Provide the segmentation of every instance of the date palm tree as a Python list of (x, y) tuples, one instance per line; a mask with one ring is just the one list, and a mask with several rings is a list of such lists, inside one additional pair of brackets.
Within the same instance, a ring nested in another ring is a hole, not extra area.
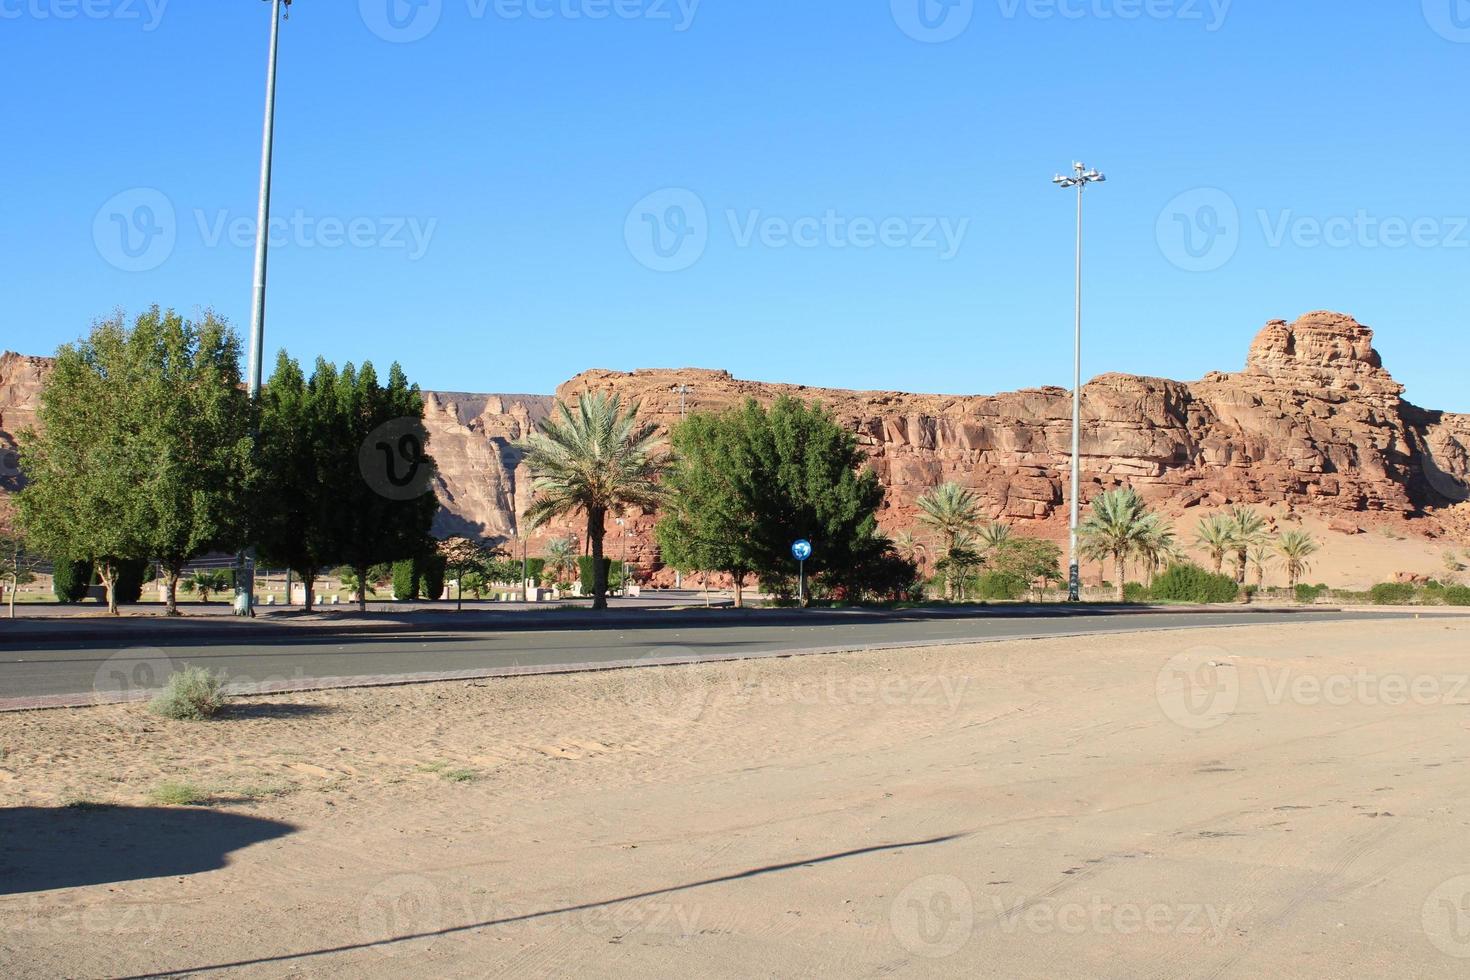
[(1254, 570), (1257, 588), (1263, 587), (1266, 570), (1274, 561), (1275, 555), (1272, 543), (1269, 539), (1263, 539), (1250, 546), (1249, 559)]
[(620, 397), (600, 392), (580, 395), (575, 410), (565, 403), (524, 440), (525, 458), (532, 472), (535, 496), (525, 515), (532, 529), (555, 519), (581, 513), (586, 518), (588, 543), (594, 560), (593, 609), (607, 609), (608, 570), (603, 560), (605, 522), (609, 511), (619, 512), (629, 508), (645, 509), (657, 506), (663, 496), (657, 482), (663, 466), (655, 425), (637, 421), (638, 403), (624, 408)]
[(1111, 557), (1116, 567), (1116, 598), (1121, 603), (1125, 598), (1128, 559), (1142, 553), (1146, 542), (1159, 535), (1161, 522), (1158, 516), (1149, 512), (1142, 498), (1131, 488), (1122, 488), (1102, 493), (1093, 500), (1091, 514), (1079, 529), (1084, 558), (1101, 561)]
[(987, 554), (995, 552), (1001, 548), (1011, 539), (1012, 529), (1009, 524), (999, 521), (992, 521), (980, 527), (976, 533), (976, 538), (982, 552)]
[(1288, 530), (1281, 534), (1275, 544), (1276, 552), (1281, 556), (1288, 578), (1290, 587), (1294, 589), (1300, 579), (1310, 568), (1310, 558), (1320, 550), (1320, 544), (1306, 531)]
[(570, 576), (577, 566), (577, 544), (573, 538), (566, 537), (553, 540), (547, 546), (545, 558), (545, 569), (552, 574), (554, 581), (559, 584), (570, 580)]
[(1147, 571), (1147, 584), (1152, 586), (1155, 577), (1160, 569), (1183, 560), (1184, 553), (1178, 542), (1174, 527), (1160, 519), (1155, 522), (1149, 532), (1140, 541), (1136, 550)]
[(945, 599), (951, 601), (954, 597), (955, 572), (966, 563), (950, 560), (961, 556), (956, 555), (961, 538), (972, 535), (980, 519), (980, 501), (973, 491), (953, 482), (946, 482), (919, 497), (917, 501), (920, 522), (934, 529), (942, 539), (944, 553), (936, 567), (943, 565), (945, 572)]
[(1222, 574), (1224, 558), (1235, 550), (1234, 525), (1225, 514), (1217, 514), (1201, 520), (1196, 530), (1196, 542), (1210, 557), (1215, 575)]
[(1253, 508), (1241, 505), (1231, 507), (1227, 514), (1234, 551), (1237, 583), (1243, 585), (1245, 581), (1250, 549), (1255, 545), (1263, 543), (1267, 540), (1268, 535), (1266, 518)]

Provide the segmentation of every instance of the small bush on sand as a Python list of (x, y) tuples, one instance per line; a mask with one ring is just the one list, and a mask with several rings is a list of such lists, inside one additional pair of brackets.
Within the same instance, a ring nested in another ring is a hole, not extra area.
[(1470, 606), (1470, 587), (1464, 586), (1449, 586), (1443, 590), (1443, 599), (1445, 604), (1453, 606)]
[(149, 707), (153, 713), (175, 720), (203, 720), (213, 717), (224, 707), (227, 698), (222, 689), (222, 679), (217, 675), (201, 667), (188, 667), (171, 675), (163, 691), (150, 702)]
[(1195, 564), (1175, 564), (1157, 577), (1151, 590), (1155, 600), (1213, 604), (1234, 602), (1238, 597), (1239, 587), (1233, 579), (1225, 575), (1216, 575)]
[(1414, 585), (1407, 583), (1381, 583), (1371, 589), (1369, 595), (1370, 601), (1376, 605), (1408, 605), (1413, 602), (1415, 594)]
[(1310, 585), (1302, 583), (1295, 586), (1295, 597), (1297, 602), (1303, 604), (1313, 604), (1329, 591), (1325, 585)]
[(149, 799), (156, 803), (173, 806), (193, 806), (206, 805), (209, 800), (208, 794), (192, 784), (184, 782), (170, 782), (161, 784), (149, 792)]

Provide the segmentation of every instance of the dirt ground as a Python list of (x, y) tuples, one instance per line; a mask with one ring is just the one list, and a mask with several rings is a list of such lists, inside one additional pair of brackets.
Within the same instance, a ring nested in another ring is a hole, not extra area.
[(1466, 977), (1470, 959), (1470, 620), (1441, 617), (1395, 622), (1225, 629), (1020, 642), (667, 669), (299, 695), (241, 702), (228, 718), (206, 723), (163, 722), (138, 705), (0, 715), (0, 973), (18, 977), (230, 972), (246, 976), (395, 977), (545, 976)]

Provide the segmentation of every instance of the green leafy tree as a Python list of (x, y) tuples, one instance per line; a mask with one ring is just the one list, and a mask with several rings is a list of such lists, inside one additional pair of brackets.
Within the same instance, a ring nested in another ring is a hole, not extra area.
[[(980, 522), (980, 507), (978, 498), (973, 491), (953, 482), (947, 482), (922, 495), (916, 502), (920, 512), (919, 521), (939, 533), (944, 551), (935, 567), (945, 574), (945, 599), (954, 600), (956, 575), (972, 565), (967, 560), (969, 553), (980, 554), (974, 543), (973, 534)], [(964, 549), (965, 555), (956, 554), (961, 537), (972, 542)]]
[(503, 553), (485, 542), (455, 535), (440, 542), (437, 547), (438, 554), (445, 567), (455, 577), (457, 609), (461, 609), (464, 592), (469, 589), (477, 599), (482, 597), (485, 586), (485, 573)]
[(607, 567), (604, 558), (605, 521), (610, 511), (653, 508), (664, 497), (657, 482), (663, 464), (657, 452), (656, 426), (638, 421), (636, 402), (625, 410), (620, 397), (596, 393), (580, 395), (575, 411), (565, 403), (525, 440), (525, 459), (533, 474), (535, 496), (525, 515), (533, 529), (553, 520), (579, 514), (585, 517), (590, 554), (594, 558), (593, 609), (607, 609)]
[(1054, 542), (1040, 539), (1010, 536), (990, 556), (989, 565), (995, 572), (1012, 576), (1025, 582), (1044, 600), (1046, 592), (1051, 586), (1066, 582), (1061, 570), (1061, 547)]
[(735, 411), (721, 414), (694, 413), (674, 428), (671, 438), (672, 458), (664, 483), (669, 496), (656, 530), (663, 561), (683, 572), (715, 572), (729, 575), (734, 582), (736, 607), (742, 607), (745, 583), (763, 563), (756, 550), (760, 545), (752, 531), (755, 523), (751, 494), (758, 462), (753, 459), (744, 415)]
[(9, 618), (15, 618), (15, 603), (19, 587), (35, 581), (35, 572), (40, 566), (39, 560), (29, 552), (22, 536), (11, 531), (0, 529), (0, 589), (8, 594)]
[(1288, 578), (1289, 587), (1295, 588), (1302, 576), (1310, 570), (1312, 557), (1320, 550), (1320, 545), (1313, 536), (1306, 532), (1297, 530), (1288, 530), (1282, 532), (1276, 541), (1275, 548), (1281, 559)]
[(231, 547), (241, 540), (244, 490), (250, 473), (248, 406), (239, 388), (238, 340), (227, 325), (209, 313), (197, 324), (155, 307), (128, 324), (121, 315), (99, 322), (85, 340), (61, 348), (42, 394), (38, 418), (42, 431), (22, 434), (21, 458), (29, 482), (19, 497), (19, 516), (29, 538), (44, 552), (92, 562), (106, 590), (109, 612), (117, 613), (117, 582), (121, 562), (159, 559), (167, 579), (170, 613), (176, 613), (177, 577), (188, 559), (208, 549)]
[(1116, 598), (1119, 603), (1125, 601), (1128, 561), (1139, 554), (1145, 542), (1158, 533), (1159, 517), (1149, 512), (1141, 497), (1131, 487), (1103, 492), (1092, 501), (1092, 512), (1079, 528), (1083, 555), (1090, 560), (1113, 560), (1116, 571)]

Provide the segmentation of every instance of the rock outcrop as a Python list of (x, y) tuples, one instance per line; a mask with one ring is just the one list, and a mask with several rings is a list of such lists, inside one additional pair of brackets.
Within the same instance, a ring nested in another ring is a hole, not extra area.
[[(1165, 511), (1237, 502), (1284, 504), (1354, 528), (1381, 521), (1404, 521), (1433, 534), (1450, 505), (1470, 499), (1470, 417), (1424, 410), (1408, 404), (1372, 345), (1372, 331), (1348, 316), (1319, 311), (1291, 323), (1273, 320), (1254, 339), (1242, 372), (1212, 374), (1194, 383), (1108, 373), (1083, 387), (1082, 476), (1085, 497), (1127, 483)], [(977, 491), (989, 516), (1031, 525), (1031, 534), (1060, 535), (1065, 521), (1064, 489), (1069, 478), (1071, 401), (1069, 391), (1047, 387), (991, 396), (951, 396), (837, 390), (742, 381), (721, 370), (652, 370), (627, 373), (593, 370), (562, 384), (555, 397), (426, 393), (426, 419), (440, 472), (440, 534), (466, 533), (504, 540), (515, 534), (532, 491), (516, 442), (560, 400), (594, 389), (618, 393), (664, 428), (678, 422), (682, 401), (687, 411), (716, 410), (787, 395), (823, 402), (853, 431), (890, 494), (881, 521), (890, 530), (914, 526), (917, 497), (940, 482), (953, 479)], [(8, 354), (0, 363), (0, 431), (30, 418), (45, 361)], [(648, 566), (657, 562), (652, 515), (627, 515), (625, 525), (608, 525), (607, 552)], [(586, 531), (572, 523), (531, 535), (533, 553), (549, 536)], [(1461, 507), (1450, 525), (1465, 519)]]

